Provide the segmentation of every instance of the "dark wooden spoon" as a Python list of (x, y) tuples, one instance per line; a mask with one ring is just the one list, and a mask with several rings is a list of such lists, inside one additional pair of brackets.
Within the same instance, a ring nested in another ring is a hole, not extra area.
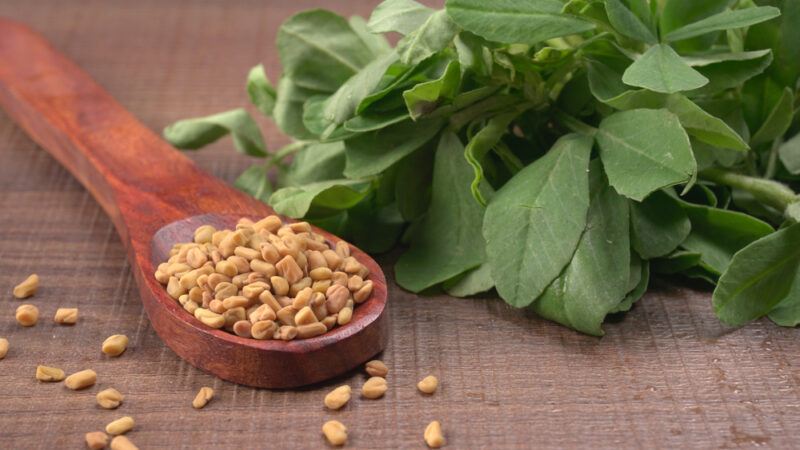
[[(259, 387), (275, 388), (294, 387), (319, 382), (352, 369), (384, 349), (387, 339), (385, 307), (387, 296), (384, 274), (374, 260), (353, 246), (352, 254), (369, 269), (374, 288), (371, 298), (356, 308), (351, 322), (318, 337), (287, 342), (247, 339), (205, 326), (182, 308), (154, 278), (155, 266), (165, 260), (173, 243), (191, 241), (194, 229), (202, 224), (233, 228), (239, 217), (259, 218), (274, 213), (268, 206), (230, 187), (220, 180), (200, 170), (188, 159), (139, 122), (73, 62), (52, 48), (42, 36), (23, 25), (0, 18), (0, 105), (32, 138), (70, 171), (91, 193), (111, 218), (126, 248), (143, 304), (154, 329), (168, 346), (189, 363), (228, 381)], [(335, 244), (339, 238), (319, 229), (314, 229)]]

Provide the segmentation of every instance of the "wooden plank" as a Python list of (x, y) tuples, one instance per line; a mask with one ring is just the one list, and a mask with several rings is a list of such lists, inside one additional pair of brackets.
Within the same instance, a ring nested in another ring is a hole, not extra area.
[[(325, 412), (321, 399), (330, 387), (349, 382), (357, 391), (366, 376), (357, 372), (314, 388), (292, 391), (257, 390), (219, 381), (180, 361), (155, 335), (143, 313), (122, 246), (109, 219), (73, 178), (0, 113), (0, 292), (0, 335), (11, 340), (11, 352), (0, 363), (0, 449), (81, 448), (84, 432), (98, 430), (118, 416), (133, 415), (138, 425), (129, 437), (142, 448), (271, 448), (276, 442), (294, 448), (321, 448), (321, 423), (333, 417), (349, 425), (351, 448), (423, 448), (422, 433), (429, 420), (441, 419), (451, 448), (679, 448), (795, 447), (800, 421), (800, 342), (797, 330), (779, 328), (764, 319), (736, 331), (722, 327), (712, 314), (708, 290), (666, 279), (620, 322), (606, 325), (608, 336), (596, 340), (511, 309), (496, 299), (459, 300), (442, 296), (418, 297), (393, 287), (390, 292), (390, 344), (383, 357), (391, 369), (388, 396), (375, 402), (355, 397), (343, 411)], [(274, 80), (279, 71), (273, 45), (276, 26), (293, 11), (321, 4), (316, 2), (205, 1), (65, 2), (1, 2), (0, 14), (32, 24), (88, 71), (143, 122), (157, 131), (175, 119), (236, 107), (247, 102), (242, 80), (250, 66), (261, 60)], [(21, 303), (10, 296), (11, 287), (33, 270), (42, 275), (42, 291), (33, 299), (43, 313), (39, 326), (24, 330), (14, 323), (13, 310)], [(73, 393), (59, 384), (40, 384), (33, 377), (37, 363), (59, 366), (69, 372), (91, 367), (99, 373), (98, 387)], [(250, 163), (223, 142), (191, 156), (204, 168), (229, 181)], [(120, 359), (109, 360), (98, 350), (104, 337), (121, 332), (131, 337), (131, 347)], [(100, 410), (93, 401), (97, 390), (112, 386), (127, 395), (118, 411)], [(55, 327), (50, 318), (59, 306), (79, 306), (82, 318), (75, 327)], [(429, 372), (441, 376), (441, 391), (431, 398), (417, 394), (414, 384)], [(218, 395), (206, 409), (197, 412), (189, 406), (198, 388), (213, 385)], [(329, 2), (327, 6), (343, 13), (367, 12), (376, 2)], [(267, 142), (274, 148), (287, 141), (266, 120)], [(378, 258), (388, 270), (396, 254)]]

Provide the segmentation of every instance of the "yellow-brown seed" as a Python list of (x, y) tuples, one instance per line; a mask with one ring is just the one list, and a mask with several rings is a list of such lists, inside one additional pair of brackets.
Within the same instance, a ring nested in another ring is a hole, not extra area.
[(346, 307), (339, 311), (337, 317), (337, 321), (338, 325), (342, 326), (348, 324), (352, 320), (353, 310), (351, 307)]
[(208, 256), (199, 248), (192, 248), (187, 254), (187, 263), (193, 268), (197, 269), (203, 266), (208, 260)]
[(58, 368), (39, 365), (36, 369), (36, 374), (35, 376), (37, 380), (45, 382), (56, 382), (64, 380), (65, 374), (63, 370)]
[(386, 378), (388, 374), (389, 370), (387, 366), (382, 361), (378, 360), (371, 360), (365, 364), (365, 370), (370, 376), (374, 376)]
[(348, 385), (343, 385), (336, 388), (327, 394), (324, 399), (324, 405), (329, 409), (333, 410), (337, 410), (341, 408), (349, 402), (351, 395), (351, 387)]
[(305, 306), (297, 312), (294, 318), (295, 323), (297, 326), (301, 326), (310, 324), (314, 323), (318, 321), (313, 311), (309, 306)]
[(15, 315), (17, 322), (21, 325), (25, 327), (29, 327), (34, 326), (38, 322), (39, 312), (38, 308), (36, 306), (28, 304), (23, 304), (18, 307)]
[(372, 280), (368, 280), (364, 282), (361, 288), (353, 294), (354, 301), (358, 304), (363, 302), (367, 300), (370, 296), (372, 292), (373, 288), (373, 284)]
[(231, 309), (239, 307), (246, 307), (250, 305), (250, 300), (243, 296), (232, 296), (224, 299), (222, 303), (225, 309)]
[(114, 409), (118, 408), (124, 399), (124, 395), (120, 393), (120, 392), (113, 388), (109, 388), (100, 392), (96, 395), (96, 399), (99, 406), (105, 409)]
[(39, 284), (39, 278), (37, 274), (30, 274), (26, 279), (16, 286), (14, 287), (13, 292), (14, 297), (21, 299), (27, 298), (35, 294), (38, 288)]
[(129, 416), (124, 416), (109, 423), (105, 428), (106, 433), (113, 435), (120, 435), (125, 433), (129, 431), (134, 428), (135, 422), (133, 418)]
[(337, 321), (338, 313), (336, 313), (323, 318), (320, 322), (321, 323), (326, 327), (326, 330), (331, 330), (337, 323)]
[(96, 373), (92, 369), (87, 369), (73, 374), (67, 377), (64, 381), (66, 387), (73, 390), (78, 390), (90, 387), (96, 383), (97, 377)]
[(380, 398), (384, 395), (388, 388), (386, 380), (384, 378), (377, 376), (373, 376), (366, 381), (362, 387), (362, 394), (365, 398), (374, 399)]
[(0, 338), (0, 360), (4, 359), (8, 352), (9, 348), (9, 342), (8, 340), (4, 338)]
[(195, 318), (199, 320), (204, 324), (212, 328), (218, 329), (223, 327), (225, 324), (225, 319), (223, 315), (212, 311), (208, 309), (199, 308), (194, 311)]
[(252, 325), (251, 330), (251, 334), (253, 338), (261, 340), (270, 339), (273, 337), (275, 332), (278, 328), (277, 324), (271, 320), (264, 320), (256, 322)]
[(424, 439), (429, 448), (439, 448), (445, 445), (445, 439), (442, 430), (441, 425), (439, 421), (432, 421), (426, 428), (424, 432)]
[(334, 446), (341, 446), (345, 444), (347, 440), (347, 429), (344, 424), (336, 420), (332, 420), (325, 423), (322, 427), (322, 432), (329, 443)]
[(120, 435), (113, 438), (110, 445), (110, 450), (139, 450), (139, 448), (125, 436)]
[(59, 308), (56, 312), (54, 318), (55, 323), (65, 325), (71, 325), (76, 323), (78, 318), (78, 308)]
[(289, 284), (293, 284), (303, 278), (303, 271), (292, 256), (287, 255), (277, 263), (275, 265), (278, 272)]
[(286, 296), (289, 292), (289, 284), (285, 278), (278, 276), (274, 276), (270, 278), (270, 282), (272, 286), (272, 290), (274, 294), (280, 296)]
[(198, 409), (205, 407), (214, 396), (214, 390), (210, 387), (202, 387), (198, 392), (192, 403), (193, 408)]
[(108, 445), (109, 439), (105, 433), (101, 431), (94, 432), (90, 432), (85, 434), (85, 439), (87, 447), (91, 450), (100, 450), (104, 448)]
[(234, 323), (233, 328), (234, 333), (238, 336), (247, 338), (252, 337), (251, 331), (252, 325), (249, 320), (242, 320)]
[(345, 287), (340, 285), (333, 285), (326, 291), (326, 306), (329, 313), (338, 313), (343, 308), (344, 308), (351, 295), (349, 290)]
[(123, 335), (119, 334), (117, 335), (113, 335), (109, 337), (103, 342), (102, 347), (102, 352), (109, 356), (116, 357), (122, 354), (126, 349), (129, 342), (128, 336)]
[(438, 386), (438, 380), (434, 375), (429, 375), (421, 380), (417, 385), (418, 389), (422, 392), (426, 394), (433, 394), (436, 390)]
[(301, 325), (297, 326), (297, 338), (305, 339), (318, 336), (326, 332), (328, 329), (324, 323), (320, 322), (310, 323), (312, 324)]
[(298, 331), (296, 327), (292, 326), (281, 326), (278, 331), (279, 338), (282, 340), (287, 341), (295, 339), (298, 335)]
[(216, 231), (214, 227), (210, 225), (202, 225), (195, 230), (194, 235), (194, 242), (201, 244), (211, 243), (212, 237)]

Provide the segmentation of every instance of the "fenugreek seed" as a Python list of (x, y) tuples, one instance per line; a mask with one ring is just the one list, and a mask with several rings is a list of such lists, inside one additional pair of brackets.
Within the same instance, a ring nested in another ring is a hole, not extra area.
[(124, 335), (112, 335), (105, 340), (102, 345), (102, 352), (107, 355), (114, 357), (121, 355), (126, 349), (129, 341), (128, 337)]
[(14, 287), (13, 292), (14, 297), (21, 299), (27, 298), (35, 294), (38, 288), (39, 284), (39, 278), (37, 274), (30, 274), (26, 279), (16, 286)]
[(278, 272), (289, 284), (293, 284), (303, 278), (303, 271), (292, 256), (287, 255), (277, 263), (275, 265)]
[(193, 408), (198, 409), (205, 407), (214, 396), (214, 390), (210, 387), (202, 387), (197, 394), (192, 403)]
[(0, 360), (4, 359), (8, 352), (9, 348), (9, 341), (5, 338), (0, 338)]
[(322, 280), (318, 281), (314, 281), (312, 285), (312, 289), (314, 292), (318, 292), (324, 294), (327, 290), (332, 284), (331, 280)]
[(348, 385), (343, 385), (336, 388), (327, 394), (324, 399), (324, 405), (329, 409), (333, 410), (337, 410), (343, 407), (350, 400), (351, 394), (351, 387)]
[(271, 339), (278, 328), (277, 324), (271, 320), (262, 320), (264, 321), (259, 321), (253, 324), (251, 328), (251, 334), (253, 338), (261, 340)]
[(372, 292), (373, 288), (373, 284), (372, 280), (367, 280), (358, 291), (353, 294), (353, 298), (357, 304), (363, 303), (365, 301), (369, 298)]
[(311, 227), (309, 223), (304, 221), (302, 222), (298, 222), (289, 224), (288, 226), (293, 232), (298, 233), (309, 232), (311, 231)]
[(263, 304), (267, 305), (276, 312), (282, 308), (282, 307), (276, 299), (272, 294), (272, 293), (268, 291), (263, 291), (259, 296), (259, 301)]
[(194, 301), (190, 300), (183, 304), (183, 308), (188, 312), (191, 314), (194, 314), (194, 312), (198, 307), (199, 309), (199, 304)]
[(223, 316), (208, 309), (200, 308), (196, 309), (194, 314), (196, 318), (206, 325), (212, 328), (222, 328), (225, 324), (225, 320)]
[(211, 243), (213, 247), (219, 247), (219, 246), (224, 239), (229, 235), (227, 234), (233, 233), (229, 230), (221, 230), (213, 233), (212, 236)]
[(78, 390), (90, 387), (96, 383), (97, 376), (95, 372), (91, 369), (87, 369), (73, 374), (67, 377), (64, 381), (65, 386), (70, 389), (74, 390)]
[(111, 440), (110, 449), (113, 450), (140, 450), (137, 446), (125, 436), (120, 435), (115, 437)]
[(108, 444), (109, 438), (104, 432), (98, 431), (96, 432), (90, 432), (85, 434), (85, 440), (87, 447), (91, 450), (100, 450), (105, 448)]
[(238, 336), (247, 338), (252, 337), (251, 330), (251, 322), (247, 320), (242, 320), (237, 322), (233, 325), (233, 329), (234, 333)]
[(429, 375), (421, 380), (417, 385), (418, 389), (422, 392), (426, 394), (433, 394), (436, 390), (438, 386), (438, 380), (434, 375)]
[(365, 398), (374, 399), (380, 398), (384, 395), (388, 388), (386, 380), (384, 378), (377, 376), (373, 376), (366, 381), (362, 387), (362, 394)]
[(209, 288), (216, 291), (217, 287), (222, 283), (226, 283), (230, 284), (231, 278), (221, 274), (215, 273), (208, 276), (208, 281), (207, 283)]
[(346, 287), (339, 285), (333, 285), (326, 291), (326, 306), (330, 314), (331, 313), (337, 313), (345, 306), (351, 295), (350, 291)]
[(212, 237), (216, 231), (214, 227), (210, 225), (204, 225), (197, 228), (194, 233), (194, 242), (201, 244), (211, 243)]
[(239, 246), (234, 251), (234, 255), (245, 259), (249, 262), (250, 261), (261, 257), (260, 251), (255, 250), (248, 247)]
[(78, 308), (60, 308), (56, 311), (54, 319), (55, 323), (65, 325), (71, 325), (76, 323), (78, 318)]
[(353, 310), (351, 307), (346, 307), (339, 311), (337, 317), (337, 321), (338, 325), (342, 326), (348, 324), (352, 320)]
[(426, 428), (424, 432), (424, 439), (429, 448), (439, 448), (445, 445), (445, 439), (442, 432), (441, 425), (439, 421), (432, 421)]
[(119, 407), (124, 399), (124, 396), (120, 392), (113, 388), (109, 388), (99, 392), (96, 396), (96, 399), (99, 406), (105, 409), (115, 409)]
[(315, 337), (325, 333), (328, 329), (324, 323), (320, 322), (315, 322), (310, 324), (302, 325), (297, 326), (297, 337), (301, 339), (305, 339)]
[(307, 266), (309, 270), (312, 270), (323, 267), (328, 268), (327, 261), (322, 254), (321, 251), (316, 250), (312, 250), (306, 253), (307, 261)]
[(354, 275), (349, 278), (347, 283), (347, 287), (350, 291), (355, 292), (359, 290), (363, 285), (363, 280), (360, 276), (356, 275)]
[[(281, 308), (294, 305), (293, 304), (293, 299), (287, 296), (278, 296), (276, 301), (280, 304)], [(297, 311), (296, 309), (295, 312)]]
[(233, 277), (237, 275), (238, 271), (236, 265), (228, 260), (224, 260), (217, 263), (215, 268), (216, 272), (224, 275), (228, 277)]
[(343, 241), (338, 241), (335, 246), (335, 250), (338, 255), (343, 258), (349, 257), (351, 255), (351, 251), (349, 246), (347, 242)]
[(336, 271), (342, 263), (342, 257), (338, 255), (335, 251), (329, 249), (323, 251), (322, 254), (326, 261), (328, 267), (332, 270)]
[(192, 248), (187, 254), (187, 263), (192, 267), (196, 269), (202, 267), (208, 260), (208, 256), (199, 248)]
[(272, 291), (275, 295), (280, 296), (286, 296), (289, 292), (289, 283), (283, 278), (279, 276), (274, 276), (270, 278), (270, 283), (272, 286)]
[(294, 309), (291, 305), (289, 305), (280, 309), (276, 314), (277, 317), (280, 322), (285, 325), (290, 325), (294, 326), (295, 324), (294, 318), (298, 311)]
[(322, 431), (327, 441), (334, 446), (341, 446), (345, 444), (347, 440), (347, 429), (344, 424), (336, 420), (332, 420), (325, 423), (322, 427)]
[(250, 300), (243, 296), (233, 296), (223, 299), (223, 305), (225, 309), (230, 309), (240, 307), (246, 307), (250, 305)]
[(320, 321), (320, 323), (321, 323), (325, 326), (326, 330), (330, 330), (336, 325), (338, 318), (338, 313), (327, 316)]
[(259, 281), (247, 285), (242, 288), (242, 295), (249, 299), (254, 299), (258, 298), (261, 293), (268, 289), (269, 286), (264, 281)]
[(346, 287), (349, 280), (348, 275), (344, 272), (340, 271), (336, 271), (332, 274), (331, 281), (332, 285), (340, 285)]
[(282, 225), (282, 222), (279, 216), (274, 215), (270, 215), (254, 223), (253, 228), (257, 230), (264, 230), (273, 233), (277, 231)]
[(286, 341), (292, 340), (296, 338), (298, 334), (297, 328), (293, 326), (281, 326), (278, 331), (279, 335), (279, 339)]
[(217, 299), (210, 301), (208, 308), (211, 311), (218, 314), (223, 314), (225, 310), (225, 308), (222, 301)]
[(223, 313), (223, 316), (225, 320), (225, 327), (231, 327), (237, 322), (246, 320), (246, 312), (244, 307), (236, 307), (228, 310)]
[(321, 321), (322, 320), (329, 315), (326, 307), (324, 303), (324, 295), (323, 298), (323, 302), (311, 305), (311, 307), (317, 320)]
[(179, 297), (187, 292), (187, 289), (182, 286), (180, 282), (178, 277), (172, 275), (169, 279), (166, 290), (168, 294), (172, 298), (177, 300)]
[(198, 270), (193, 270), (183, 274), (179, 278), (179, 283), (182, 288), (187, 292), (194, 287), (197, 286), (197, 279), (200, 274)]
[(163, 284), (167, 284), (169, 280), (169, 276), (165, 271), (157, 270), (156, 271), (154, 275), (154, 276), (159, 283)]
[(277, 271), (274, 265), (268, 262), (259, 259), (255, 259), (250, 262), (250, 269), (254, 272), (262, 274), (266, 277), (272, 277), (276, 275)]
[(382, 361), (378, 360), (371, 360), (365, 364), (365, 371), (371, 376), (375, 376), (385, 378), (388, 374), (389, 370), (387, 366)]
[(229, 297), (237, 295), (239, 289), (233, 283), (227, 282), (221, 282), (216, 286), (215, 291), (214, 298), (219, 300), (223, 300)]
[(34, 326), (38, 322), (39, 312), (38, 308), (36, 306), (28, 304), (24, 304), (19, 306), (16, 311), (16, 319), (19, 324), (25, 327), (29, 327)]
[(248, 316), (249, 320), (253, 323), (261, 321), (268, 320), (274, 321), (277, 317), (275, 312), (269, 305), (263, 304), (252, 311)]
[[(236, 268), (239, 274), (245, 274), (250, 272), (250, 262), (245, 258), (235, 255), (228, 258), (227, 261), (233, 264)], [(241, 278), (246, 279), (246, 276)]]
[(295, 309), (301, 309), (309, 304), (313, 294), (313, 290), (310, 288), (305, 288), (299, 291), (293, 300), (292, 305)]
[(318, 321), (313, 311), (310, 307), (306, 306), (297, 312), (294, 318), (295, 324), (299, 326), (306, 325), (314, 323)]
[(291, 285), (288, 294), (293, 297), (297, 296), (300, 291), (307, 288), (311, 288), (312, 280), (308, 277), (303, 277), (297, 282)]
[(129, 431), (134, 428), (135, 422), (133, 418), (129, 416), (124, 416), (109, 423), (105, 428), (106, 433), (113, 435), (120, 435), (125, 433)]
[(191, 270), (192, 270), (191, 266), (185, 263), (176, 262), (171, 264), (167, 268), (167, 274), (171, 276), (178, 276)]
[(45, 382), (56, 382), (64, 380), (65, 376), (64, 371), (58, 368), (39, 365), (36, 369), (36, 374), (35, 376), (37, 380)]
[(325, 280), (329, 280), (333, 273), (330, 268), (326, 267), (319, 267), (314, 269), (309, 272), (309, 276), (315, 281)]
[(247, 240), (246, 235), (244, 231), (240, 229), (234, 232), (227, 234), (218, 245), (218, 249), (223, 257), (227, 258), (233, 255), (235, 248), (239, 246), (243, 246)]

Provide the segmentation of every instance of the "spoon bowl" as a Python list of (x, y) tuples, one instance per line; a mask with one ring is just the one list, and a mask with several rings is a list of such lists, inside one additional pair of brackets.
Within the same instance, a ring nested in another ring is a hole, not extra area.
[[(208, 223), (218, 229), (233, 228), (240, 217), (258, 219), (276, 213), (268, 206), (200, 170), (194, 163), (161, 139), (129, 113), (73, 62), (52, 48), (42, 36), (23, 25), (0, 17), (0, 106), (30, 137), (59, 161), (86, 187), (111, 218), (126, 248), (144, 307), (157, 334), (176, 354), (193, 365), (225, 380), (256, 387), (287, 388), (316, 383), (353, 369), (384, 349), (388, 338), (385, 309), (387, 298), (385, 278), (377, 262), (351, 244), (351, 255), (369, 269), (373, 287), (371, 297), (355, 308), (351, 322), (313, 338), (293, 341), (259, 340), (244, 338), (205, 325), (183, 309), (154, 277), (157, 265), (166, 260), (173, 245), (180, 242), (191, 242), (196, 227)], [(340, 241), (338, 237), (314, 227), (313, 231), (322, 235), (332, 244)]]

